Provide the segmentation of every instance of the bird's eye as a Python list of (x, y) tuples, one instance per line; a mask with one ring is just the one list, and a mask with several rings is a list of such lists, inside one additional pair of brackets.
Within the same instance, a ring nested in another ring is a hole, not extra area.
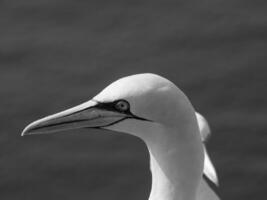
[(116, 109), (122, 112), (124, 112), (128, 110), (130, 106), (128, 102), (124, 100), (121, 100), (117, 102), (115, 106)]

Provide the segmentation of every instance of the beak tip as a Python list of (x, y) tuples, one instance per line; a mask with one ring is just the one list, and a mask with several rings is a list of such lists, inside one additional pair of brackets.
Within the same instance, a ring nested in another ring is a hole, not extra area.
[(29, 134), (27, 127), (22, 131), (21, 136), (29, 135), (28, 132)]
[(21, 136), (30, 135), (31, 135), (31, 130), (32, 130), (34, 126), (31, 124), (30, 124), (24, 128), (21, 134)]

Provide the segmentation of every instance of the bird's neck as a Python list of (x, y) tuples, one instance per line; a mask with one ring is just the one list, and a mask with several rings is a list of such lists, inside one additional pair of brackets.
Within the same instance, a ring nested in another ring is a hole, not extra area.
[[(150, 155), (150, 167), (152, 175), (152, 187), (150, 196), (149, 200), (196, 200), (196, 193), (202, 176), (203, 164), (203, 151), (200, 140), (197, 133), (171, 133), (170, 134), (171, 130), (168, 130), (168, 135), (172, 135), (173, 137), (162, 138), (158, 138), (154, 141), (147, 142), (148, 147)], [(180, 135), (178, 139), (176, 134)], [(180, 134), (187, 134), (182, 136), (182, 138)], [(165, 133), (167, 130), (164, 130)]]

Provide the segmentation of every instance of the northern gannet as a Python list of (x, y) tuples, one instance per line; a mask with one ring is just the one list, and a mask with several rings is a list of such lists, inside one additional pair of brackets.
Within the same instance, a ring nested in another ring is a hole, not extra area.
[(158, 75), (147, 73), (145, 74), (138, 74), (122, 78), (114, 82), (108, 86), (92, 99), (80, 105), (41, 119), (30, 124), (23, 130), (22, 135), (49, 133), (80, 128), (97, 128), (104, 129), (131, 134), (140, 138), (144, 141), (147, 146), (150, 156), (150, 167), (152, 175), (152, 186), (149, 200), (215, 200), (219, 199), (203, 178), (205, 174), (212, 182), (217, 183), (217, 178), (215, 170), (208, 156), (203, 142), (209, 133), (209, 127), (204, 117), (195, 111), (189, 100), (181, 90), (172, 82)]

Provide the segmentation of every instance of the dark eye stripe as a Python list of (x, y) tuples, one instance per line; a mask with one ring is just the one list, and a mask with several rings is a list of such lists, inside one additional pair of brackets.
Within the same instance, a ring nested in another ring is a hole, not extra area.
[(118, 102), (122, 101), (127, 102), (129, 106), (130, 105), (127, 100), (118, 100), (117, 101), (111, 102), (97, 102), (98, 104), (94, 107), (98, 108), (111, 111), (115, 111), (119, 112), (117, 111), (127, 114), (131, 114), (130, 110), (130, 106), (129, 107), (128, 109), (123, 111), (118, 109), (117, 108), (116, 106)]
[[(110, 111), (120, 112), (125, 114), (129, 115), (129, 118), (133, 118), (144, 121), (148, 121), (152, 122), (153, 121), (140, 117), (139, 117), (133, 114), (130, 110), (130, 106), (129, 102), (123, 99), (119, 99), (121, 100), (117, 100), (113, 102), (100, 102), (96, 100), (93, 100), (98, 103), (95, 107), (98, 108)], [(129, 107), (127, 110), (123, 111), (117, 109), (116, 106), (117, 103), (121, 101), (123, 101), (128, 103)]]

